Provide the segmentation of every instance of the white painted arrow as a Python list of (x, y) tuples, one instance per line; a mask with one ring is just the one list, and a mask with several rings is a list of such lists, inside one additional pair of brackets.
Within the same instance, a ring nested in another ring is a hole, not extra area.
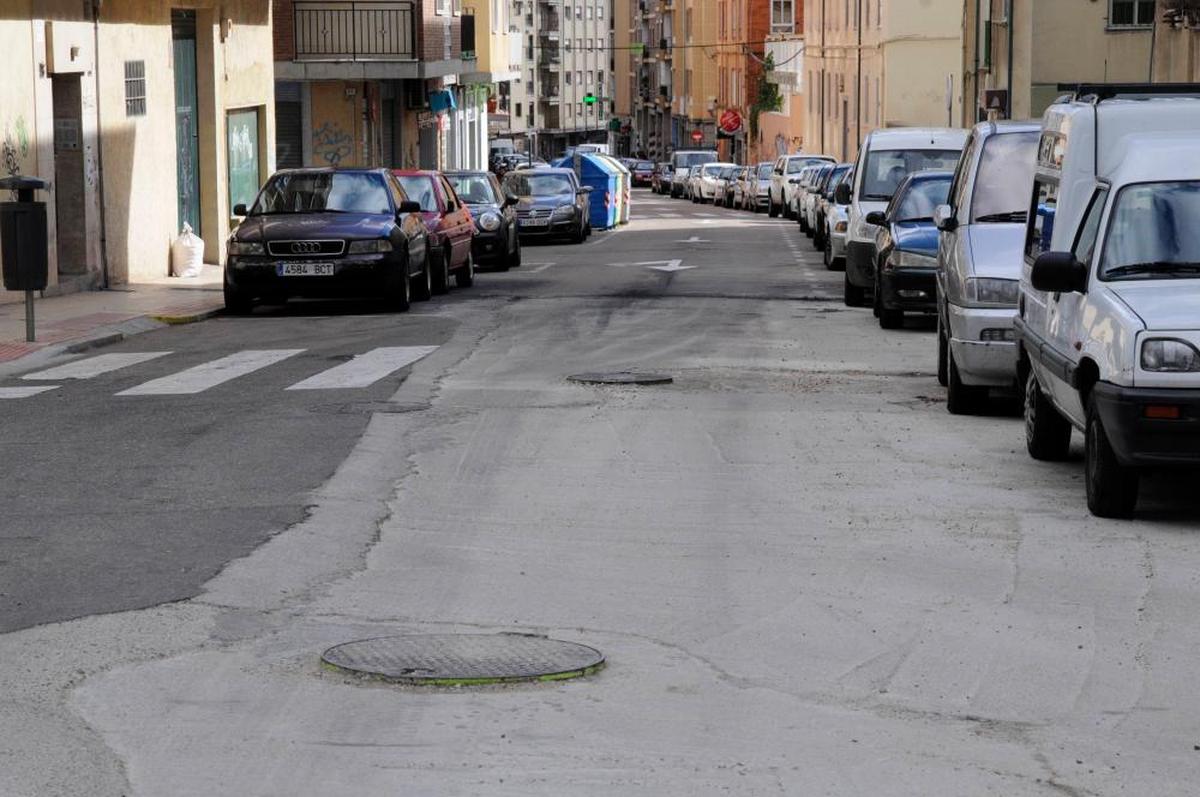
[(695, 266), (688, 266), (680, 265), (678, 261), (672, 261), (671, 263), (661, 266), (654, 266), (650, 268), (653, 270), (657, 270), (665, 272), (676, 272), (695, 268)]
[(613, 263), (608, 265), (619, 267), (647, 267), (653, 270), (658, 270), (666, 272), (673, 272), (695, 268), (694, 266), (683, 266), (681, 259), (672, 259), (674, 260), (647, 261), (628, 263)]
[(676, 241), (682, 243), (707, 243), (711, 241), (699, 238), (698, 236), (693, 236), (688, 239)]

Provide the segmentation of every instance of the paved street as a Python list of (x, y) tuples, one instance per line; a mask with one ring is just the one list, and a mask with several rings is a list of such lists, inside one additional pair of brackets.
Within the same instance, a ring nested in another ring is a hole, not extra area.
[[(1200, 774), (1197, 605), (1200, 600), (1200, 502), (1191, 476), (1148, 479), (1136, 521), (1099, 521), (1085, 508), (1079, 435), (1072, 462), (1036, 463), (1025, 452), (1021, 417), (1001, 398), (984, 417), (950, 416), (935, 377), (935, 341), (928, 321), (883, 333), (868, 310), (842, 306), (842, 273), (828, 271), (795, 223), (635, 192), (632, 224), (579, 245), (527, 245), (520, 270), (480, 274), (474, 286), (393, 315), (371, 305), (305, 302), (156, 331), (0, 378), (5, 525), (0, 537), (0, 795), (791, 795), (1190, 795)], [(436, 690), (362, 682), (320, 667), (320, 652), (340, 642), (399, 633), (540, 633), (601, 649), (608, 666), (596, 675), (562, 683)], [(566, 382), (571, 373), (627, 369), (669, 372), (672, 385), (600, 388)]]

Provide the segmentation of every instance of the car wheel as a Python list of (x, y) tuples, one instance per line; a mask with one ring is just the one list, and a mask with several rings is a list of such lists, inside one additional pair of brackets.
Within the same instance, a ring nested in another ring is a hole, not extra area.
[(411, 305), (411, 280), (408, 274), (408, 259), (398, 268), (393, 270), (387, 281), (384, 292), (384, 299), (390, 309), (396, 312), (405, 312), (409, 310)]
[(455, 272), (455, 276), (456, 286), (460, 288), (467, 288), (473, 286), (475, 275), (475, 266), (473, 256), (469, 253), (466, 262), (462, 268)]
[(1132, 517), (1138, 498), (1140, 475), (1137, 470), (1120, 464), (1109, 442), (1094, 401), (1089, 401), (1086, 431), (1085, 465), (1087, 502), (1089, 510), (1098, 517), (1127, 519)]
[(519, 237), (514, 234), (513, 251), (509, 256), (507, 262), (507, 266), (510, 268), (519, 268), (522, 263), (522, 255)]
[(1071, 424), (1058, 411), (1045, 395), (1041, 389), (1036, 376), (1031, 367), (1026, 381), (1024, 401), (1024, 420), (1027, 450), (1032, 458), (1043, 461), (1060, 461), (1068, 458), (1072, 429)]
[(223, 288), (224, 304), (226, 313), (232, 315), (246, 315), (252, 312), (254, 305), (253, 297), (232, 285), (227, 281), (223, 281)]
[(940, 312), (937, 323), (937, 378), (938, 382), (942, 387), (946, 387), (948, 383), (948, 337), (942, 324)]
[(960, 415), (976, 414), (987, 394), (987, 389), (976, 386), (968, 386), (963, 383), (953, 356), (953, 351), (948, 351), (948, 362), (947, 407), (951, 414)]
[(431, 267), (432, 277), (432, 290), (434, 294), (439, 295), (447, 293), (449, 289), (449, 266), (450, 258), (448, 252), (435, 252), (427, 254)]
[(433, 286), (432, 265), (427, 254), (420, 274), (413, 281), (411, 292), (412, 299), (416, 301), (427, 301), (433, 296)]
[(886, 307), (883, 302), (883, 294), (881, 282), (877, 281), (875, 292), (875, 299), (876, 315), (879, 321), (879, 325), (881, 329), (889, 330), (898, 329), (903, 327), (904, 314), (902, 310), (893, 308)]
[(802, 233), (807, 233), (808, 231), (805, 217), (803, 213), (798, 212), (797, 214), (799, 227)]
[(570, 242), (574, 244), (582, 244), (586, 237), (584, 224), (581, 222), (577, 230), (573, 231), (570, 237)]
[(770, 218), (775, 218), (779, 216), (779, 208), (773, 200), (769, 198), (768, 203), (768, 214)]
[(826, 270), (832, 270), (832, 246), (831, 241), (827, 239), (823, 251), (823, 262)]
[(851, 307), (861, 307), (865, 305), (865, 289), (854, 285), (850, 281), (847, 274), (844, 278), (844, 305)]

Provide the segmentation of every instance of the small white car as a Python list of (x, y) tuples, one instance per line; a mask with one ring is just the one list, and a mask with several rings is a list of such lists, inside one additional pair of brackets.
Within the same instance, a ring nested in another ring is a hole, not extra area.
[(852, 167), (838, 179), (837, 184), (830, 187), (825, 217), (826, 230), (825, 234), (824, 263), (827, 270), (837, 270), (845, 267), (845, 260), (849, 213), (848, 205), (838, 204), (835, 197), (837, 188), (841, 183), (854, 181)]
[(693, 202), (698, 203), (712, 202), (716, 196), (719, 181), (724, 170), (735, 166), (735, 164), (724, 162), (716, 162), (707, 164), (699, 168), (698, 174), (693, 178), (691, 198)]
[(773, 162), (761, 162), (752, 167), (753, 171), (747, 178), (747, 184), (745, 203), (746, 208), (756, 213), (768, 208), (770, 202), (771, 180), (774, 167)]
[(1104, 517), (1130, 517), (1135, 509), (1142, 475), (1152, 469), (1200, 467), (1200, 139), (1200, 98), (1158, 95), (1124, 100), (1119, 86), (1080, 88), (1082, 98), (1050, 106), (1044, 117), (1027, 227), (1017, 326), (1019, 371), (1025, 380), (1025, 427), (1028, 452), (1036, 459), (1066, 459), (1073, 427), (1084, 432), (1087, 504), (1093, 514)]
[(794, 194), (800, 173), (805, 167), (820, 163), (834, 163), (835, 159), (830, 156), (799, 154), (785, 155), (777, 159), (773, 166), (768, 203), (770, 216), (775, 217), (782, 214), (787, 218), (794, 218)]

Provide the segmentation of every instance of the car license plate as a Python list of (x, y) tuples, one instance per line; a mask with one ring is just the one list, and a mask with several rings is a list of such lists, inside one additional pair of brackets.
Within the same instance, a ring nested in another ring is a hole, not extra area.
[(334, 264), (326, 262), (281, 262), (276, 265), (277, 276), (332, 276), (334, 272)]
[(521, 221), (521, 226), (540, 227), (548, 226), (549, 218), (532, 218)]

